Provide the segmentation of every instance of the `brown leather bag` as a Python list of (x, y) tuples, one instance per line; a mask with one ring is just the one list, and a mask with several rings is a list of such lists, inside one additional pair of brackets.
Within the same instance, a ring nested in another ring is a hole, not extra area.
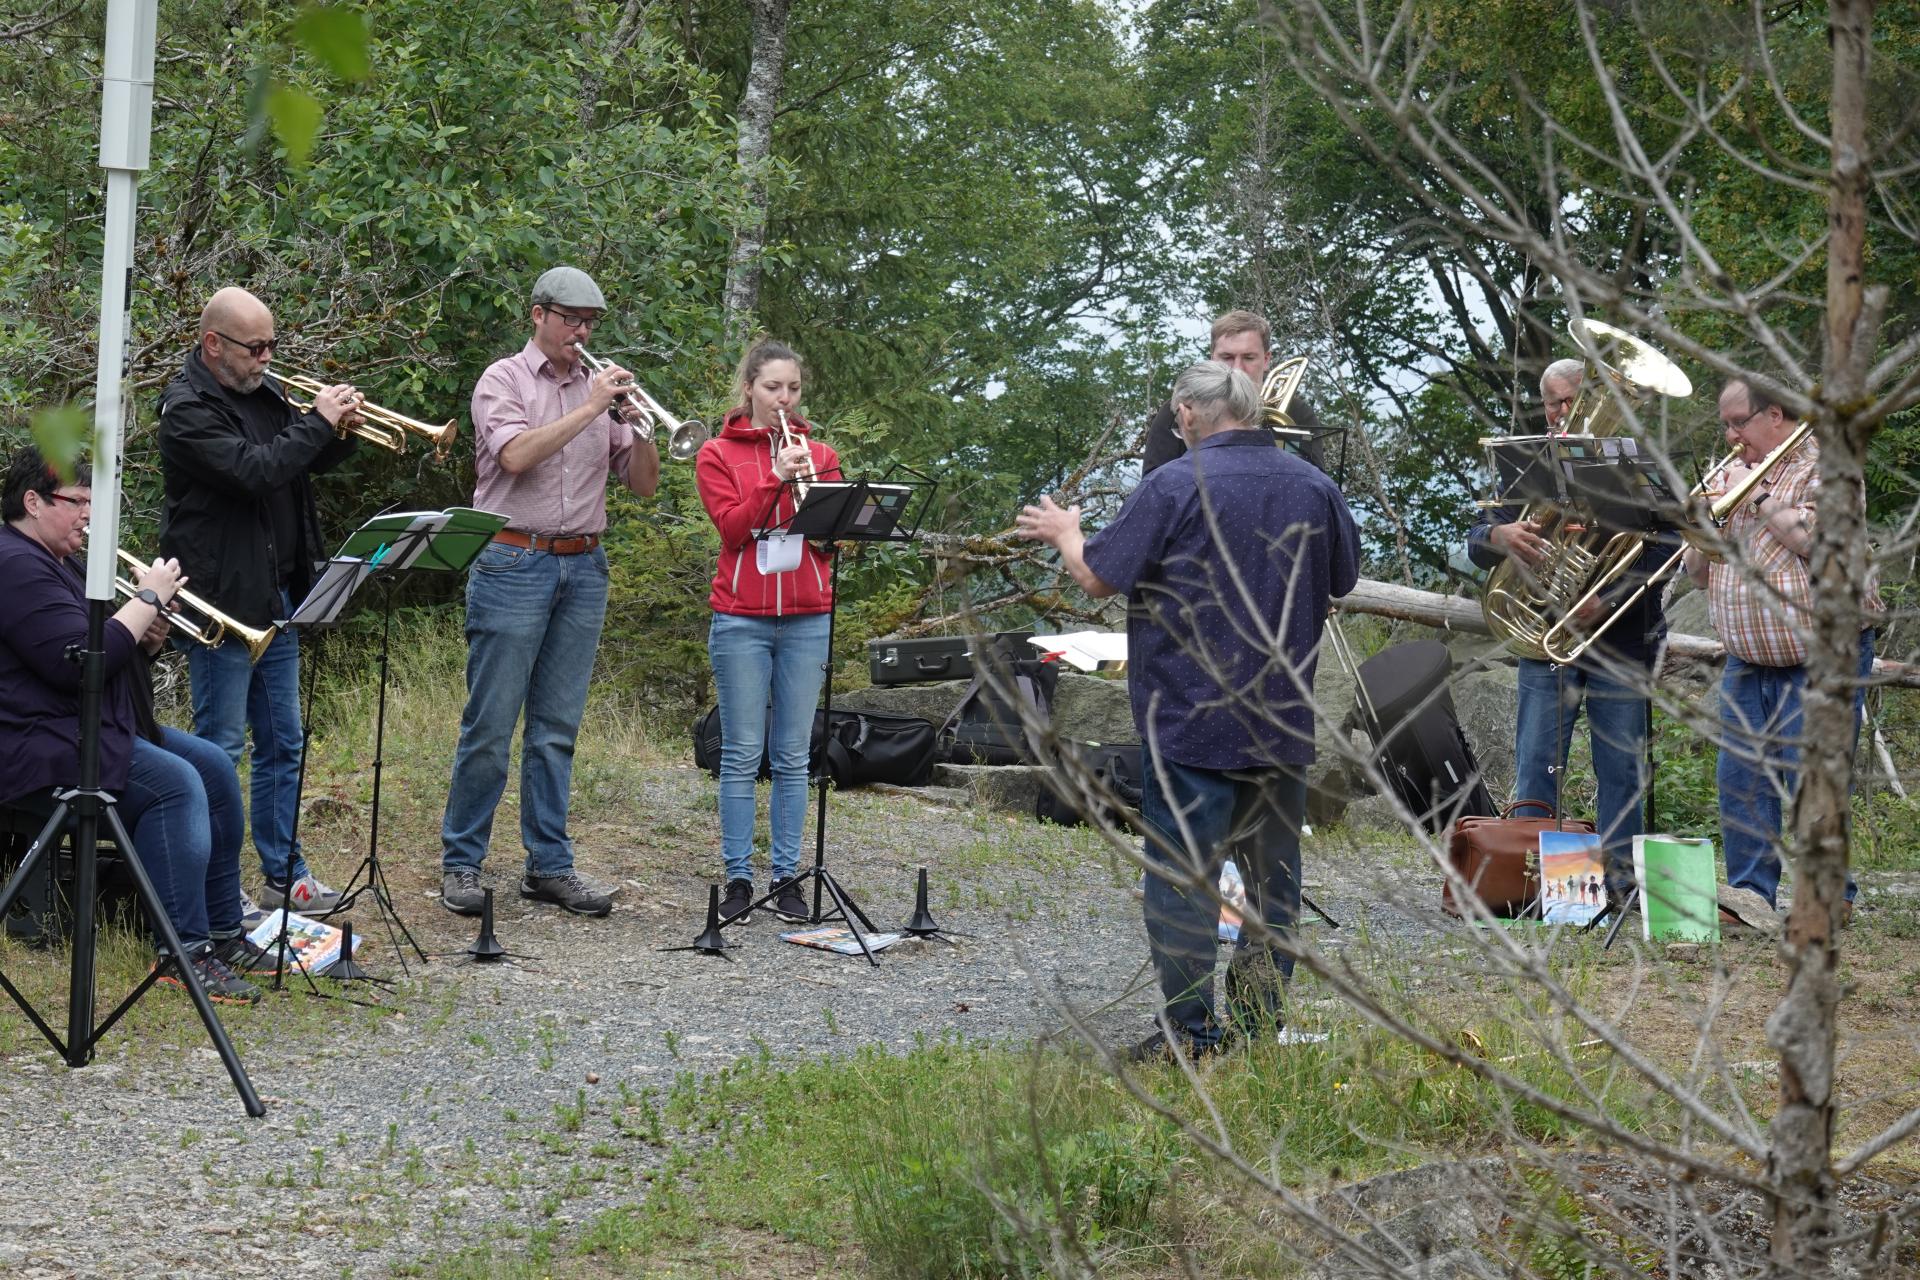
[[(1524, 800), (1508, 805), (1500, 817), (1467, 816), (1457, 819), (1450, 831), (1448, 855), (1452, 865), (1496, 917), (1516, 918), (1532, 914), (1539, 896), (1538, 839), (1541, 831), (1552, 830), (1592, 833), (1597, 829), (1591, 820), (1555, 818), (1553, 807), (1540, 801)], [(1441, 905), (1446, 913), (1459, 918), (1467, 914), (1457, 899), (1451, 878), (1443, 881)], [(1526, 806), (1545, 810), (1546, 817), (1515, 818), (1512, 813)]]

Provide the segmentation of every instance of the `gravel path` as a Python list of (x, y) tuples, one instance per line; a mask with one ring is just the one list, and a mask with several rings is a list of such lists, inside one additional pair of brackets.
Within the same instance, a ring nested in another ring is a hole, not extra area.
[[(953, 945), (910, 941), (882, 954), (880, 966), (781, 943), (769, 914), (742, 931), (731, 960), (655, 949), (690, 941), (706, 904), (705, 868), (677, 850), (712, 847), (712, 786), (689, 769), (662, 769), (641, 785), (649, 832), (639, 841), (610, 823), (577, 830), (585, 872), (623, 886), (609, 921), (580, 921), (517, 899), (507, 866), (495, 866), (500, 939), (518, 959), (475, 967), (460, 955), (474, 928), (440, 909), (432, 859), (387, 857), (401, 915), (436, 959), (372, 1009), (283, 995), (225, 1018), (269, 1113), (248, 1121), (183, 997), (157, 992), (136, 1011), (132, 1032), (114, 1030), (93, 1067), (67, 1071), (8, 1004), (1, 1010), (0, 1105), (10, 1119), (0, 1171), (0, 1273), (25, 1277), (262, 1277), (294, 1273), (369, 1276), (497, 1237), (588, 1220), (609, 1207), (644, 1197), (646, 1180), (682, 1135), (648, 1133), (649, 1106), (685, 1072), (712, 1072), (748, 1054), (831, 1055), (870, 1043), (904, 1051), (920, 1034), (1025, 1039), (1058, 1026), (1050, 1001), (1072, 1000), (1118, 1041), (1143, 1034), (1151, 1001), (1141, 987), (1146, 950), (1130, 870), (1112, 861), (1088, 833), (1045, 832), (1024, 820), (860, 791), (834, 797), (829, 863), (883, 929), (907, 918), (915, 866), (932, 868), (934, 915), (968, 937)], [(1353, 862), (1325, 869), (1309, 851), (1309, 891), (1338, 916), (1359, 910)], [(1417, 944), (1425, 929), (1389, 910), (1369, 909), (1371, 932)], [(382, 939), (366, 958), (378, 973), (394, 974), (392, 947)], [(359, 910), (359, 930), (377, 933), (377, 920)]]

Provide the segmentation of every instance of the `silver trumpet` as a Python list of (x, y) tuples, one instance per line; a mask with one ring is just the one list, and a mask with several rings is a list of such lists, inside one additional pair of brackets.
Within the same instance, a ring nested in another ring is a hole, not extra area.
[[(638, 440), (654, 442), (656, 427), (663, 427), (670, 433), (667, 455), (676, 460), (690, 460), (711, 436), (711, 431), (698, 419), (677, 419), (635, 383), (617, 397), (611, 411), (616, 420), (627, 423)], [(609, 363), (592, 355), (581, 342), (572, 345), (585, 365), (596, 374), (609, 367)]]
[[(788, 416), (784, 409), (777, 409), (780, 437), (780, 447), (784, 449), (805, 443), (804, 439), (792, 429)], [(810, 488), (809, 480), (817, 477), (817, 473), (810, 470), (803, 475), (794, 477), (794, 494), (796, 506), (803, 505), (806, 501)]]

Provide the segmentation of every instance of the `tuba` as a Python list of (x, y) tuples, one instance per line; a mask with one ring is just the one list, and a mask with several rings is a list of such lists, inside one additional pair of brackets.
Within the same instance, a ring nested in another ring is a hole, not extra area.
[[(1550, 548), (1543, 562), (1528, 569), (1509, 557), (1491, 572), (1482, 595), (1483, 615), (1492, 634), (1520, 656), (1565, 664), (1574, 660), (1620, 615), (1620, 608), (1582, 635), (1574, 615), (1630, 569), (1644, 550), (1644, 534), (1606, 531), (1577, 503), (1529, 502), (1519, 518), (1539, 525)], [(1691, 382), (1676, 364), (1648, 344), (1610, 325), (1575, 319), (1568, 332), (1587, 359), (1588, 373), (1567, 415), (1565, 435), (1606, 436), (1616, 434), (1628, 421), (1629, 405), (1635, 413), (1657, 396), (1678, 399), (1691, 395)]]
[(1260, 421), (1272, 431), (1280, 443), (1288, 439), (1305, 440), (1311, 439), (1312, 433), (1297, 426), (1289, 411), (1294, 396), (1308, 366), (1309, 356), (1293, 357), (1269, 368), (1261, 384), (1261, 402)]

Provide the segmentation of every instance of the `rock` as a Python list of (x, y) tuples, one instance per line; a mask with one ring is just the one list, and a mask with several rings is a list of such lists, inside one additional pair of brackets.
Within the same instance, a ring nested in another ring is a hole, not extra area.
[(1062, 670), (1054, 697), (1051, 722), (1057, 734), (1071, 740), (1108, 744), (1138, 742), (1139, 738), (1130, 706), (1128, 685), (1124, 679), (1111, 679)]
[(1045, 784), (1042, 767), (1015, 765), (992, 766), (939, 764), (934, 768), (935, 785), (965, 789), (975, 803), (1032, 817), (1037, 796)]
[(942, 681), (933, 683), (878, 686), (834, 694), (834, 709), (892, 715), (921, 717), (937, 726), (944, 722), (958, 704), (968, 686), (967, 681)]

